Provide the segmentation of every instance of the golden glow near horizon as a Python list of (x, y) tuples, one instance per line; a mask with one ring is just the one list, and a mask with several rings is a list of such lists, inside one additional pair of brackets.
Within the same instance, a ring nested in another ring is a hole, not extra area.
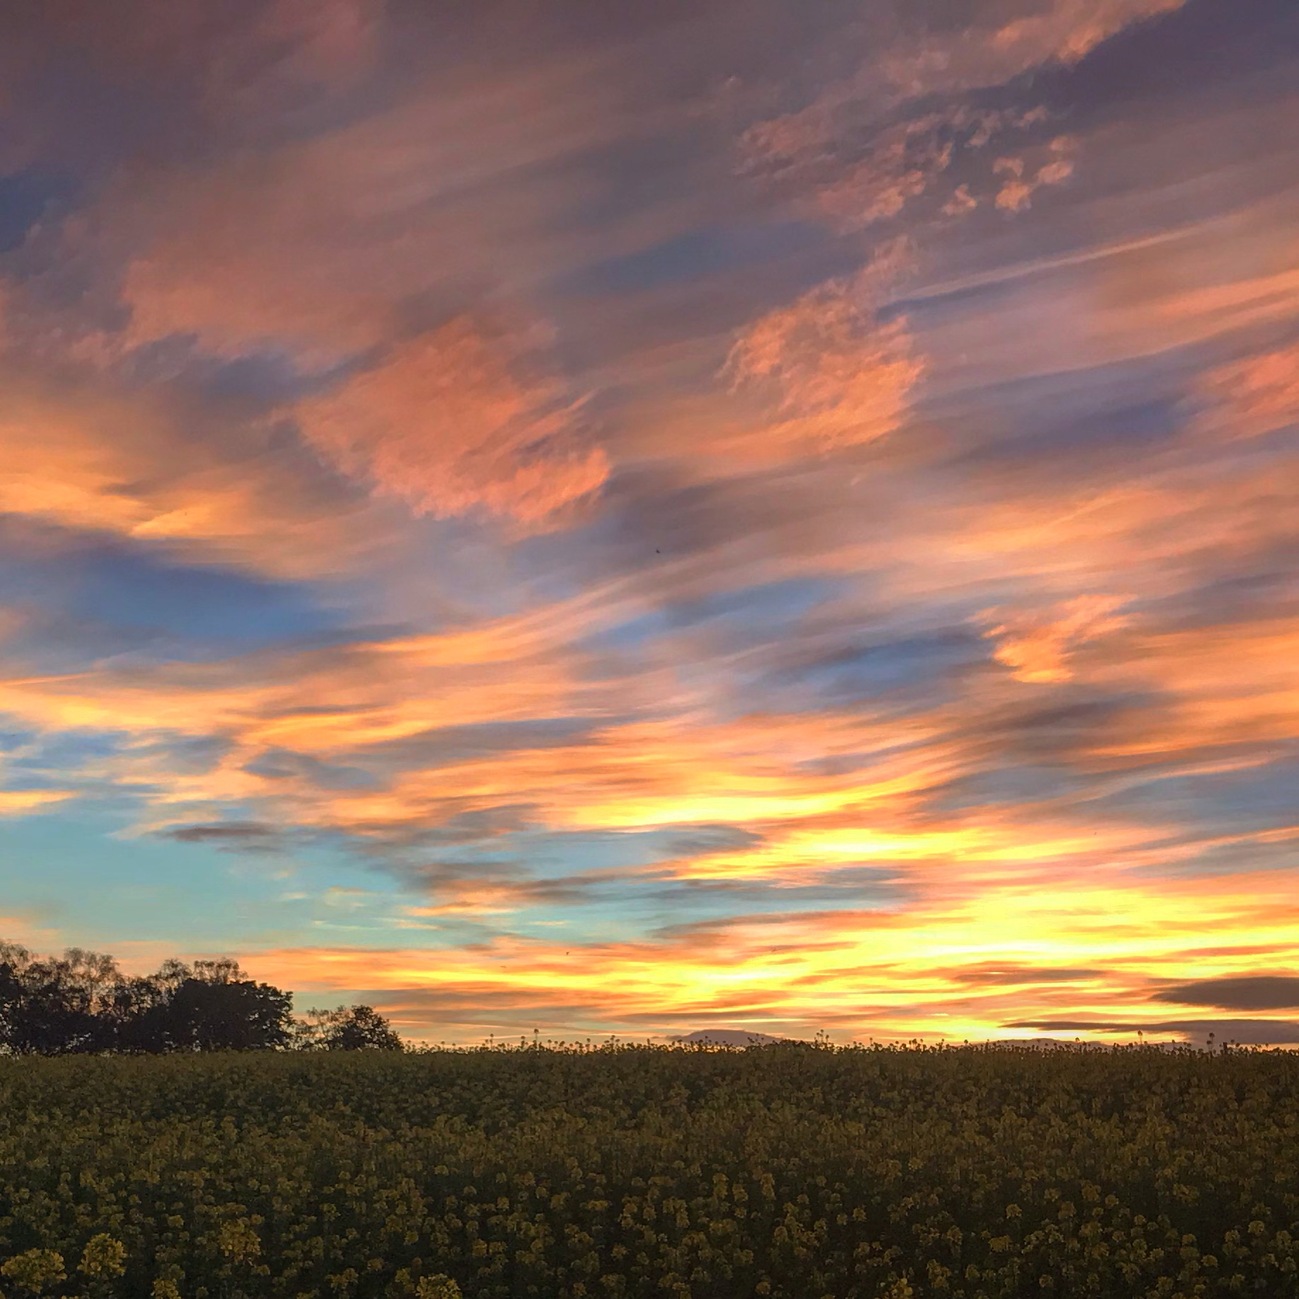
[[(1159, 1037), (1299, 1043), (1299, 180), (1290, 14), (1263, 0), (1215, 18), (1192, 0), (980, 0), (957, 31), (928, 2), (877, 6), (857, 24), (775, 3), (615, 16), (521, 7), (403, 15), (379, 0), (255, 0), (249, 5), (146, 2), (157, 22), (43, 12), (1, 53), (10, 125), (0, 163), (0, 939), (116, 951), (128, 965), (221, 952), (312, 1000), (370, 999), (416, 1039), (471, 1041), (493, 1034), (656, 1036), (713, 1027), (847, 1038)], [(111, 108), (75, 132), (35, 67)], [(1132, 68), (1164, 69), (1138, 97)]]

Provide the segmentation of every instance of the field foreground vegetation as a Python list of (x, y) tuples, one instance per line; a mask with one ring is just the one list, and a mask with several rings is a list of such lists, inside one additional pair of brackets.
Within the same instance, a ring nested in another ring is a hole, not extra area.
[(1044, 1296), (1297, 1296), (1299, 1285), (1299, 1054), (1060, 1048), (843, 1049), (785, 1043), (736, 1051), (624, 1047), (322, 1054), (269, 1053), (0, 1059), (0, 1290), (10, 1299), (41, 1295), (232, 1299), (237, 1296), (636, 1297), (819, 1299)]

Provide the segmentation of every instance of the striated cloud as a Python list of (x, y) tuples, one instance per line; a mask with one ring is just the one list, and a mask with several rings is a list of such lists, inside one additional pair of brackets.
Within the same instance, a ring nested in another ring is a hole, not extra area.
[(159, 550), (281, 577), (300, 578), (343, 571), (383, 549), (386, 529), (381, 517), (315, 470), (310, 458), (277, 440), (273, 423), (223, 417), (223, 412), (198, 411), (169, 394), (141, 394), (98, 382), (55, 389), (51, 375), (44, 384), (13, 378), (0, 424), (0, 450), (8, 468), (0, 487), (0, 512), (77, 532), (104, 533)]
[[(309, 948), (244, 951), (240, 958), (260, 975), (299, 989), (366, 990), (417, 1036), (541, 1030), (575, 1036), (592, 1031), (634, 1032), (688, 1030), (692, 1016), (742, 1017), (754, 1027), (805, 1036), (819, 1026), (840, 1035), (960, 1040), (1005, 1036), (1005, 1030), (1078, 1035), (1097, 1041), (1146, 1033), (1250, 1042), (1289, 1041), (1275, 1035), (1291, 1026), (1273, 1021), (1167, 1020), (1150, 1015), (1143, 971), (1190, 955), (1171, 940), (1168, 927), (1192, 935), (1210, 892), (1183, 885), (1146, 891), (1139, 906), (1129, 884), (1099, 886), (1050, 901), (1046, 881), (1006, 894), (986, 883), (959, 899), (928, 889), (874, 907), (739, 914), (667, 927), (647, 937), (592, 941), (568, 890), (559, 893), (562, 928), (521, 933), (478, 928), (466, 946), (442, 946), (465, 919), (498, 921), (520, 906), (533, 915), (548, 890), (460, 877), (437, 902), (407, 918), (440, 946), (435, 960), (418, 946), (390, 949)], [(1104, 953), (1105, 966), (1080, 969), (990, 965), (962, 950), (976, 929), (984, 942), (1019, 943), (1018, 951)], [(1294, 921), (1292, 906), (1270, 921), (1261, 909), (1208, 904), (1220, 923), (1245, 923), (1278, 939)], [(965, 957), (937, 970), (926, 956), (942, 950)], [(1048, 1012), (1026, 1019), (1015, 1011), (1028, 1001)], [(1089, 939), (1078, 923), (1082, 914), (1095, 919)], [(1004, 914), (1008, 895), (1020, 914)]]
[(1203, 427), (1226, 437), (1258, 437), (1292, 426), (1299, 421), (1299, 344), (1244, 357), (1215, 368), (1204, 377), (1197, 395), (1202, 404), (1200, 418)]
[(130, 336), (138, 342), (192, 333), (210, 350), (236, 355), (256, 347), (286, 348), (303, 365), (317, 370), (403, 337), (420, 317), (462, 299), (467, 291), (499, 292), (503, 282), (524, 290), (540, 270), (534, 259), (559, 256), (561, 231), (550, 228), (571, 210), (574, 199), (547, 172), (615, 137), (620, 122), (603, 69), (556, 58), (497, 79), (476, 82), (449, 75), (444, 93), (426, 84), (397, 104), (299, 139), (292, 134), (261, 151), (232, 153), (206, 168), (155, 172), (144, 186), (110, 193), (101, 216), (102, 236), (127, 245), (122, 294), (131, 311)]
[(1259, 1011), (1299, 1008), (1299, 977), (1283, 975), (1236, 975), (1196, 981), (1165, 988), (1153, 994), (1153, 1000), (1183, 1005), (1213, 1006), (1224, 1010)]
[(264, 823), (234, 821), (219, 824), (175, 826), (163, 832), (165, 837), (180, 843), (211, 844), (230, 851), (243, 852), (271, 852), (279, 850), (282, 836), (278, 828)]

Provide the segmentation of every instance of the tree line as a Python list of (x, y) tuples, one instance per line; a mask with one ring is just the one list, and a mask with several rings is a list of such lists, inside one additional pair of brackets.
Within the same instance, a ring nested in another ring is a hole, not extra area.
[(292, 994), (249, 977), (234, 960), (165, 961), (154, 974), (138, 976), (123, 974), (113, 957), (72, 947), (60, 957), (39, 957), (18, 944), (0, 941), (0, 1054), (162, 1053), (225, 1050), (403, 1050), (402, 1040), (384, 1017), (365, 1004), (309, 1011), (302, 1018), (292, 1015)]

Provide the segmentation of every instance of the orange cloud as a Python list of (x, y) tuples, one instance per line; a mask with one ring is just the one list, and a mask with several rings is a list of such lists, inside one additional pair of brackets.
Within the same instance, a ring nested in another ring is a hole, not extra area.
[(808, 450), (873, 442), (895, 431), (904, 420), (912, 390), (923, 374), (924, 364), (915, 354), (905, 318), (879, 319), (883, 283), (899, 254), (894, 253), (850, 280), (834, 280), (757, 320), (743, 331), (730, 351), (725, 372), (735, 386), (771, 395), (779, 418), (762, 432), (764, 442)]
[(995, 657), (1023, 681), (1045, 683), (1068, 680), (1072, 674), (1068, 663), (1073, 653), (1083, 642), (1127, 626), (1128, 619), (1116, 612), (1126, 603), (1121, 597), (1089, 595), (1077, 597), (1044, 614), (1016, 614), (988, 629), (985, 634), (996, 642)]
[[(1293, 215), (1288, 204), (1250, 204), (1215, 220), (1152, 230), (1136, 214), (1110, 213), (1118, 221), (1136, 220), (1141, 236), (1076, 248), (1052, 259), (1040, 259), (917, 289), (912, 295), (935, 309), (917, 308), (912, 318), (926, 322), (922, 340), (928, 360), (926, 391), (953, 400), (1000, 382), (1033, 378), (1081, 387), (1095, 368), (1156, 358), (1174, 361), (1180, 349), (1204, 348), (1206, 357), (1188, 380), (1188, 400), (1182, 411), (1202, 430), (1223, 429), (1233, 391), (1243, 400), (1285, 403), (1284, 380), (1261, 371), (1247, 381), (1240, 367), (1257, 351), (1283, 353), (1274, 364), (1284, 376), (1284, 351), (1273, 340), (1299, 317), (1299, 272), (1294, 269)], [(1098, 137), (1084, 142), (1080, 150), (1097, 162), (1122, 146), (1118, 138)], [(1169, 148), (1193, 147), (1190, 140), (1174, 139)], [(1123, 166), (1141, 166), (1145, 158), (1124, 158)], [(989, 329), (988, 311), (994, 309), (996, 329)], [(1236, 362), (1213, 361), (1224, 353)]]
[[(570, 603), (460, 630), (331, 648), (265, 653), (213, 663), (176, 663), (135, 668), (111, 663), (75, 674), (0, 674), (0, 711), (39, 732), (98, 730), (131, 736), (117, 754), (81, 775), (108, 780), (144, 801), (144, 825), (152, 829), (220, 816), (222, 804), (239, 800), (261, 801), (282, 824), (338, 828), (360, 834), (431, 824), (477, 805), (528, 798), (528, 788), (507, 783), (518, 776), (507, 749), (494, 776), (490, 764), (465, 784), (453, 755), (426, 772), (418, 746), (421, 736), (442, 730), (554, 717), (612, 714), (633, 704), (642, 686), (622, 681), (584, 683), (568, 643), (586, 618), (627, 616), (627, 605), (594, 591)], [(364, 793), (321, 786), (309, 775), (262, 775), (256, 766), (268, 753), (289, 752), (310, 761), (355, 760), (374, 745), (417, 743), (409, 758), (394, 757), (395, 774)], [(195, 771), (171, 763), (166, 740), (183, 735), (220, 738), (227, 748), (211, 767)], [(543, 779), (547, 789), (560, 784), (560, 772), (553, 770)]]
[(62, 802), (74, 796), (73, 791), (63, 790), (33, 789), (35, 790), (0, 790), (0, 816), (22, 816), (38, 811)]
[[(242, 959), (258, 976), (292, 987), (345, 992), (364, 990), (416, 1037), (469, 1039), (494, 1033), (667, 1032), (719, 1023), (809, 1034), (819, 1026), (846, 1036), (910, 1036), (983, 1039), (1007, 1036), (1007, 1021), (1054, 1006), (1067, 1013), (1160, 1022), (1167, 1016), (1151, 995), (1168, 981), (1237, 971), (1243, 950), (1264, 954), (1283, 967), (1299, 958), (1299, 913), (1282, 880), (1264, 873), (1241, 878), (1230, 892), (1214, 881), (1142, 881), (1100, 868), (1068, 891), (1045, 888), (1035, 871), (952, 899), (940, 891), (898, 912), (888, 910), (763, 914), (683, 926), (651, 940), (598, 943), (501, 937), (471, 949), (291, 949), (245, 953)], [(1208, 926), (1240, 940), (1213, 953), (1199, 941)]]
[(410, 504), (417, 512), (448, 516), (480, 508), (533, 524), (599, 489), (609, 469), (603, 450), (583, 444), (572, 428), (578, 416), (558, 381), (541, 371), (525, 337), (507, 333), (492, 334), (467, 317), (460, 317), (400, 345), (375, 368), (352, 375), (339, 388), (298, 406), (296, 415), (309, 442), (344, 472)]
[[(679, 875), (794, 876), (852, 860), (961, 860), (967, 872), (975, 861), (1072, 853), (1102, 826), (927, 822), (923, 808), (928, 790), (1014, 759), (989, 747), (1025, 680), (1047, 687), (1071, 680), (1121, 692), (1154, 688), (1164, 696), (1158, 710), (1116, 716), (1097, 730), (1068, 736), (1065, 756), (1080, 769), (1104, 772), (1149, 762), (1195, 764), (1243, 724), (1258, 741), (1282, 738), (1295, 724), (1293, 629), (1279, 620), (1186, 635), (1128, 621), (1124, 602), (1162, 594), (1187, 554), (1263, 535), (1266, 473), (1255, 482), (1133, 487), (1105, 494), (969, 497), (958, 511), (936, 501), (901, 533), (873, 529), (871, 545), (847, 546), (837, 525), (800, 553), (782, 553), (782, 572), (872, 572), (876, 598), (907, 604), (1011, 578), (1043, 593), (1040, 602), (998, 606), (980, 620), (993, 657), (1011, 670), (1001, 685), (979, 676), (959, 700), (897, 716), (858, 703), (851, 717), (768, 713), (723, 723), (718, 685), (743, 666), (699, 641), (665, 638), (657, 649), (591, 676), (579, 640), (651, 609), (634, 584), (620, 583), (513, 618), (348, 646), (137, 670), (113, 664), (72, 676), (11, 674), (0, 683), (0, 709), (44, 732), (88, 727), (138, 736), (97, 774), (145, 798), (144, 823), (156, 828), (219, 817), (223, 802), (248, 801), (266, 806), (268, 819), (370, 835), (437, 825), (471, 810), (525, 803), (537, 824), (565, 831), (620, 831), (706, 822), (764, 826), (765, 844), (740, 854), (682, 862)], [(439, 733), (451, 728), (559, 717), (583, 721), (578, 738), (442, 751)], [(259, 769), (278, 750), (320, 762), (381, 763), (380, 779), (361, 789), (321, 785), (306, 765), (272, 774)], [(172, 771), (155, 738), (166, 734), (222, 736), (229, 750), (209, 771)], [(1064, 595), (1051, 584), (1124, 572), (1131, 596)], [(698, 594), (738, 580), (745, 569), (704, 556)], [(1091, 840), (1128, 851), (1129, 839)], [(840, 754), (854, 761), (835, 775)]]
[(234, 439), (203, 441), (185, 426), (191, 413), (154, 397), (124, 396), (90, 387), (55, 389), (11, 379), (0, 423), (0, 454), (7, 468), (0, 480), (0, 511), (78, 530), (105, 532), (195, 557), (200, 562), (219, 563), (284, 577), (305, 577), (344, 570), (375, 551), (382, 539), (382, 521), (375, 512), (343, 498), (311, 472), (311, 463), (274, 455), (254, 442), (241, 457)]

